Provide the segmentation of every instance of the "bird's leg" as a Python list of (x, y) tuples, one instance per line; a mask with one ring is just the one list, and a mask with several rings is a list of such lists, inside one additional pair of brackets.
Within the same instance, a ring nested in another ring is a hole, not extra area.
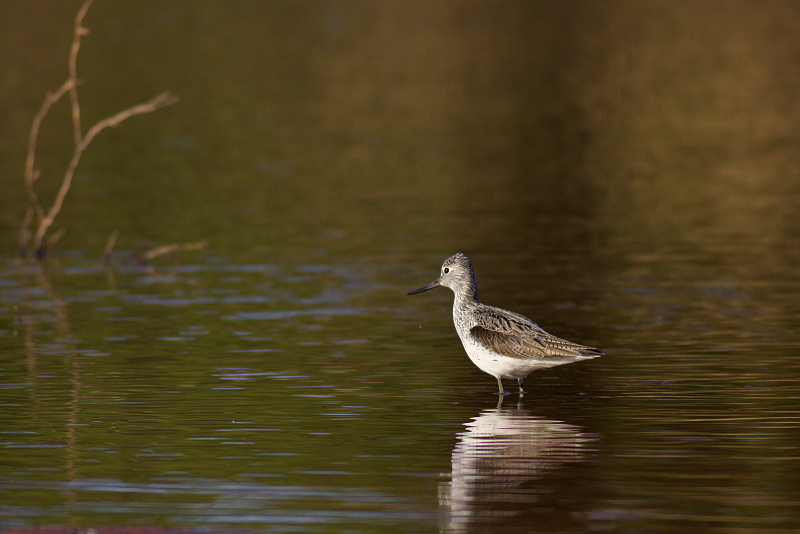
[(523, 384), (524, 378), (520, 378), (519, 380), (518, 378), (519, 390), (519, 396), (522, 397), (524, 392), (523, 391)]
[(498, 375), (497, 380), (499, 388), (499, 394), (500, 396), (504, 396), (505, 393), (503, 387), (502, 382), (500, 377)]

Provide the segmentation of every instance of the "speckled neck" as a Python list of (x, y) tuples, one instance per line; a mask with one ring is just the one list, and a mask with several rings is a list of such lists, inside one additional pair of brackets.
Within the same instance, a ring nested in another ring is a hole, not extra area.
[(477, 292), (477, 286), (474, 275), (471, 270), (469, 273), (469, 279), (461, 279), (458, 288), (454, 291), (455, 297), (454, 306), (459, 307), (470, 306), (479, 303)]

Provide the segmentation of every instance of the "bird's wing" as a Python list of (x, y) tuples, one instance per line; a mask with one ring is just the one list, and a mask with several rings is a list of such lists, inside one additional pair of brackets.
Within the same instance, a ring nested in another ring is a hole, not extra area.
[(480, 345), (492, 351), (505, 356), (513, 358), (543, 358), (546, 356), (545, 347), (540, 343), (535, 340), (531, 342), (526, 342), (526, 338), (520, 336), (488, 329), (481, 326), (474, 326), (470, 331), (470, 335), (473, 340)]
[(477, 316), (476, 325), (470, 329), (470, 335), (474, 341), (500, 354), (510, 357), (549, 360), (553, 359), (558, 360), (562, 358), (569, 360), (602, 355), (601, 351), (559, 338), (548, 333), (523, 316), (507, 311), (485, 306)]

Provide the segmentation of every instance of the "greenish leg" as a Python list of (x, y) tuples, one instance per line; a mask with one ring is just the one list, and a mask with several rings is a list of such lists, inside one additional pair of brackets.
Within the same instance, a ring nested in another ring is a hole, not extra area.
[(518, 378), (519, 390), (519, 396), (522, 397), (524, 392), (523, 391), (523, 384), (524, 378), (520, 378), (519, 380)]
[(497, 380), (499, 388), (499, 395), (503, 396), (505, 392), (504, 391), (501, 379), (500, 377), (497, 377)]

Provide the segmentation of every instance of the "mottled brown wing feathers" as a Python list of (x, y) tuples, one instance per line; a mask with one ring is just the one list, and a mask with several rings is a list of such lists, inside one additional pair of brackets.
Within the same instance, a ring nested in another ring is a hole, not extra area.
[(596, 349), (573, 343), (551, 335), (524, 317), (502, 310), (496, 310), (490, 307), (484, 307), (479, 315), (481, 324), (475, 326), (470, 330), (470, 334), (475, 341), (489, 349), (505, 356), (518, 358), (563, 359), (568, 360), (599, 356), (603, 353)]
[(493, 351), (508, 357), (517, 358), (525, 358), (546, 357), (545, 346), (534, 338), (527, 338), (517, 335), (490, 330), (480, 326), (475, 326), (470, 331), (471, 336), (476, 342)]

